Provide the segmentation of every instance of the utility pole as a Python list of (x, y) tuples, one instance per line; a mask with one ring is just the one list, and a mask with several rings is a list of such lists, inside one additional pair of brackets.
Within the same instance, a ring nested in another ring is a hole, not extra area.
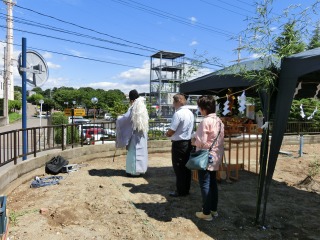
[(14, 98), (14, 94), (13, 88), (14, 90), (13, 73), (12, 59), (13, 47), (13, 19), (12, 14), (13, 6), (16, 4), (11, 0), (3, 0), (3, 1), (7, 6), (7, 32), (6, 41), (7, 43), (5, 55), (5, 61), (4, 82), (4, 90), (3, 88), (4, 94), (3, 115), (6, 120), (5, 121), (5, 125), (9, 125), (8, 108), (8, 100), (13, 100)]
[(239, 36), (239, 47), (233, 50), (237, 50), (237, 55), (238, 53), (237, 60), (234, 60), (230, 62), (235, 62), (240, 63), (242, 61), (248, 59), (246, 58), (242, 58), (241, 60), (241, 50), (244, 48), (240, 45), (242, 45), (241, 38), (241, 36)]

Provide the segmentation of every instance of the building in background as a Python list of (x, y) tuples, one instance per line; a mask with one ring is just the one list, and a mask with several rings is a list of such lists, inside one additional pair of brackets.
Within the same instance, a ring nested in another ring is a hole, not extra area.
[(164, 51), (159, 51), (151, 56), (150, 65), (150, 94), (149, 96), (151, 105), (157, 106), (156, 117), (161, 118), (171, 118), (174, 112), (174, 108), (172, 106), (173, 100), (173, 96), (180, 91), (180, 85), (184, 80), (185, 77), (184, 70), (185, 59), (184, 58), (185, 54), (181, 53), (172, 52)]

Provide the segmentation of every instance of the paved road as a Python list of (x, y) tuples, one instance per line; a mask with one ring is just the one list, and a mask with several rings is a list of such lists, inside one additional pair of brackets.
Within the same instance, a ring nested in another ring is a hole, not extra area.
[[(28, 103), (27, 106), (27, 128), (32, 127), (36, 127), (40, 126), (40, 118), (34, 117), (33, 116), (35, 112), (35, 107), (37, 106)], [(10, 124), (9, 125), (0, 127), (0, 132), (4, 132), (13, 130), (18, 129), (22, 129), (22, 120), (19, 120), (14, 123)], [(41, 125), (43, 126), (47, 126), (47, 119), (42, 118), (41, 121)]]

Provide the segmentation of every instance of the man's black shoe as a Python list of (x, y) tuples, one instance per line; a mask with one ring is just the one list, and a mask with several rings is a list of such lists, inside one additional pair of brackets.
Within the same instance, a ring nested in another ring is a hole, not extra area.
[(189, 195), (187, 194), (179, 194), (178, 192), (174, 191), (175, 192), (171, 192), (170, 191), (169, 196), (174, 197), (183, 197)]
[(180, 196), (177, 192), (173, 191), (175, 192), (171, 192), (170, 191), (169, 196), (174, 197), (179, 197)]

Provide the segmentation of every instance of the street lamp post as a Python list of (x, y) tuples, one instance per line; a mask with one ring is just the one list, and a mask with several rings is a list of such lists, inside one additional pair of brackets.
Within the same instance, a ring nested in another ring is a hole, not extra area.
[(94, 97), (91, 99), (91, 101), (94, 106), (94, 124), (95, 122), (95, 117), (96, 105), (98, 102), (98, 98)]
[(71, 110), (72, 112), (72, 126), (74, 123), (74, 110), (76, 102), (76, 101), (73, 100), (72, 103), (73, 105)]
[(94, 106), (94, 132), (93, 134), (94, 138), (94, 142), (95, 140), (95, 117), (96, 105), (98, 102), (98, 98), (94, 97), (91, 99), (91, 101)]
[(72, 147), (73, 149), (74, 137), (74, 110), (76, 102), (74, 99), (72, 102), (73, 105), (71, 110), (72, 112), (72, 124), (71, 129)]
[(40, 128), (42, 124), (41, 125), (42, 115), (42, 106), (44, 102), (45, 101), (41, 99), (40, 101), (39, 99), (40, 107)]

